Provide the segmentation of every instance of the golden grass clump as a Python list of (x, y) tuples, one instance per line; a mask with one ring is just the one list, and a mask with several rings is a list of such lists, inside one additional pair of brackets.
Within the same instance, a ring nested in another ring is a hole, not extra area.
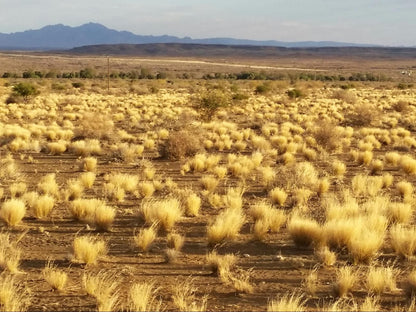
[(138, 189), (139, 193), (143, 198), (147, 198), (151, 197), (154, 193), (155, 192), (155, 188), (153, 182), (151, 182), (143, 181), (138, 184)]
[(37, 186), (40, 193), (43, 194), (51, 195), (56, 197), (59, 196), (59, 187), (55, 180), (56, 176), (55, 173), (51, 173), (46, 175), (40, 179), (40, 181)]
[(105, 241), (100, 239), (89, 236), (80, 236), (75, 238), (73, 242), (73, 246), (74, 260), (89, 265), (95, 265), (99, 257), (106, 255), (107, 249)]
[(396, 188), (399, 193), (403, 198), (405, 200), (412, 198), (413, 194), (413, 185), (409, 182), (405, 181), (401, 181), (396, 184)]
[(287, 226), (290, 235), (294, 242), (298, 246), (308, 246), (312, 244), (319, 245), (322, 239), (322, 229), (319, 223), (312, 219), (294, 214), (289, 220)]
[(345, 297), (352, 289), (356, 283), (358, 277), (357, 273), (352, 267), (348, 266), (344, 266), (339, 268), (336, 274), (336, 280), (334, 284), (333, 285), (333, 289), (336, 296), (341, 297)]
[[(352, 235), (351, 239), (348, 242), (348, 250), (355, 264), (360, 263), (364, 263), (369, 264), (376, 255), (378, 251), (384, 243), (384, 231), (382, 232), (372, 230), (369, 228), (361, 229), (360, 234)], [(387, 221), (386, 226), (387, 228)]]
[(208, 244), (213, 245), (219, 243), (225, 240), (232, 240), (236, 238), (239, 232), (245, 221), (245, 217), (240, 209), (226, 209), (219, 214), (215, 219), (207, 228), (207, 232)]
[(55, 198), (49, 195), (41, 195), (36, 198), (31, 208), (34, 215), (37, 219), (41, 219), (45, 218), (49, 216), (55, 204)]
[(77, 199), (73, 201), (72, 200), (70, 207), (70, 211), (73, 217), (77, 220), (84, 222), (88, 222), (92, 223), (92, 221), (95, 211), (95, 209), (99, 206), (105, 205), (105, 204), (102, 200), (94, 199)]
[[(405, 282), (404, 290), (408, 297), (414, 298), (416, 294), (416, 271), (414, 268), (408, 275)], [(409, 310), (411, 310), (410, 308)]]
[(160, 289), (155, 286), (154, 282), (145, 282), (141, 283), (135, 283), (131, 286), (129, 290), (128, 303), (128, 307), (129, 311), (140, 311), (144, 312), (149, 311), (161, 311), (161, 301), (157, 301), (156, 295), (159, 290)]
[(321, 196), (325, 193), (327, 193), (330, 187), (330, 183), (328, 179), (326, 178), (321, 178), (323, 179), (319, 179), (316, 186), (316, 191), (319, 196)]
[(332, 163), (332, 171), (335, 177), (339, 178), (343, 177), (346, 171), (346, 167), (345, 163), (342, 162), (337, 160)]
[(94, 172), (96, 171), (97, 163), (97, 158), (93, 157), (86, 157), (84, 158), (83, 158), (80, 164), (80, 170), (86, 171), (89, 172)]
[(12, 199), (4, 201), (0, 210), (0, 217), (8, 226), (12, 226), (13, 227), (19, 224), (22, 220), (25, 215), (26, 211), (25, 203), (23, 200), (19, 199)]
[(393, 175), (390, 174), (390, 173), (386, 173), (382, 175), (383, 183), (383, 188), (385, 188), (390, 187), (393, 183), (394, 179)]
[(174, 286), (172, 286), (172, 297), (174, 305), (181, 311), (206, 311), (207, 307), (207, 301), (208, 297), (206, 296), (201, 297), (196, 295), (197, 289), (193, 284), (192, 280), (189, 278), (182, 282), (176, 282)]
[(92, 223), (96, 226), (98, 230), (102, 230), (109, 231), (114, 221), (116, 214), (116, 209), (113, 207), (105, 205), (100, 205), (98, 206), (97, 206), (94, 212), (93, 222)]
[(42, 271), (42, 274), (47, 283), (50, 285), (53, 290), (62, 291), (63, 291), (67, 283), (68, 277), (67, 273), (63, 271), (58, 269), (53, 263), (53, 262), (48, 261), (48, 262), (45, 267)]
[(355, 176), (354, 176), (351, 181), (353, 193), (357, 196), (368, 196), (372, 197), (375, 196), (382, 190), (383, 186), (383, 178), (380, 176), (370, 176), (359, 174)]
[(167, 247), (174, 250), (179, 251), (181, 250), (185, 241), (185, 238), (179, 234), (175, 233), (169, 233), (167, 236), (166, 241), (167, 239)]
[(283, 206), (288, 196), (288, 195), (283, 189), (276, 187), (269, 192), (269, 196), (273, 204), (278, 204), (281, 206)]
[(406, 258), (412, 258), (415, 253), (416, 249), (416, 227), (406, 227), (400, 224), (395, 224), (390, 229), (390, 239), (391, 245), (397, 255)]
[(139, 233), (134, 237), (134, 241), (137, 247), (143, 252), (147, 252), (150, 248), (152, 244), (155, 240), (157, 236), (157, 227), (155, 224), (148, 228), (144, 228), (140, 229)]
[(374, 266), (370, 266), (367, 275), (366, 284), (368, 292), (378, 295), (380, 295), (387, 290), (392, 291), (396, 290), (396, 278), (398, 273), (393, 266), (381, 267)]
[(336, 262), (336, 253), (330, 250), (327, 246), (322, 246), (324, 247), (320, 248), (316, 251), (316, 255), (320, 262), (327, 266), (333, 266)]
[(214, 251), (206, 255), (206, 261), (208, 266), (212, 271), (213, 273), (218, 275), (219, 276), (227, 276), (231, 274), (231, 270), (235, 267), (237, 261), (237, 257), (233, 254), (218, 255), (216, 251)]
[(186, 199), (186, 207), (185, 211), (187, 216), (198, 216), (201, 205), (201, 198), (197, 195), (193, 193), (191, 193)]
[(118, 303), (118, 298), (117, 289), (119, 285), (117, 281), (117, 277), (114, 273), (109, 273), (102, 271), (97, 272), (99, 273), (85, 273), (82, 277), (82, 281), (83, 287), (87, 293), (89, 295), (93, 297), (97, 300), (97, 305), (98, 311), (113, 311)]
[(205, 189), (209, 192), (213, 192), (218, 185), (219, 183), (219, 179), (211, 175), (206, 175), (208, 176), (203, 176), (201, 179), (201, 183)]
[(17, 242), (10, 241), (10, 235), (5, 233), (0, 233), (0, 267), (5, 270), (7, 270), (12, 273), (19, 273), (19, 268), (21, 257), (21, 249), (17, 247)]
[(137, 189), (139, 181), (139, 177), (137, 175), (133, 175), (118, 173), (120, 174), (114, 174), (110, 175), (109, 179), (109, 183), (111, 183), (127, 192), (133, 192)]
[(416, 160), (411, 157), (407, 155), (405, 155), (400, 158), (400, 164), (399, 162), (400, 167), (405, 173), (410, 174), (416, 174)]
[(318, 288), (318, 273), (316, 269), (313, 269), (308, 275), (303, 282), (303, 285), (306, 290), (307, 293), (311, 296), (315, 296)]
[(10, 193), (12, 198), (17, 198), (22, 196), (26, 191), (27, 187), (26, 183), (22, 182), (18, 182), (16, 183), (12, 183), (9, 187)]
[(254, 227), (253, 228), (254, 234), (256, 238), (262, 240), (269, 231), (278, 232), (281, 227), (286, 221), (286, 213), (282, 210), (276, 209), (268, 203), (261, 201), (251, 206), (249, 210), (249, 215), (251, 215), (255, 221)]
[(76, 179), (70, 179), (68, 180), (67, 181), (67, 186), (64, 192), (65, 199), (70, 201), (81, 198), (83, 194), (84, 190), (84, 186), (82, 182), (80, 180)]
[(22, 312), (27, 310), (30, 304), (31, 298), (29, 291), (18, 284), (12, 276), (2, 276), (0, 279), (0, 309), (3, 311), (11, 311)]
[(391, 223), (401, 223), (403, 224), (410, 223), (413, 213), (413, 208), (411, 204), (410, 203), (392, 202), (388, 204), (386, 214)]
[(301, 294), (295, 293), (290, 294), (286, 294), (281, 297), (277, 297), (274, 299), (269, 301), (267, 307), (267, 311), (270, 312), (283, 312), (287, 311), (302, 312), (307, 310), (306, 306), (305, 305), (306, 302)]
[(82, 173), (79, 178), (81, 182), (81, 183), (86, 189), (90, 189), (93, 185), (95, 181), (96, 177), (96, 175), (94, 172), (88, 171), (89, 172)]
[(152, 224), (156, 223), (160, 226), (166, 231), (171, 231), (177, 221), (179, 221), (182, 217), (183, 213), (180, 202), (177, 198), (172, 197), (159, 200), (149, 200), (142, 203), (139, 209), (140, 217), (148, 224)]
[(385, 159), (387, 164), (392, 164), (390, 165), (396, 166), (398, 165), (401, 158), (400, 154), (396, 152), (387, 152), (385, 155)]

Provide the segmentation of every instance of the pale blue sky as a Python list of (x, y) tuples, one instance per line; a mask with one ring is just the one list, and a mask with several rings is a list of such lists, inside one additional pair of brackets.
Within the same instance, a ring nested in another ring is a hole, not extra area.
[(40, 28), (46, 25), (60, 23), (71, 26), (77, 26), (89, 22), (96, 22), (117, 30), (127, 30), (140, 35), (160, 35), (167, 34), (181, 37), (188, 36), (193, 38), (228, 37), (263, 40), (302, 41), (308, 40), (317, 41), (336, 41), (391, 45), (416, 45), (416, 0), (251, 0), (89, 0), (0, 0), (0, 33), (8, 33)]

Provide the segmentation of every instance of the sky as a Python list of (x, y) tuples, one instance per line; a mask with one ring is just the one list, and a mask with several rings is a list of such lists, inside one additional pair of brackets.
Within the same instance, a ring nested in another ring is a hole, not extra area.
[(416, 0), (236, 0), (66, 0), (0, 0), (0, 33), (9, 33), (40, 28), (47, 25), (62, 24), (70, 26), (77, 26), (90, 22), (100, 23), (111, 29), (130, 31), (139, 35), (168, 35), (197, 38), (228, 37), (244, 39), (290, 41), (331, 41), (376, 44), (391, 46), (416, 46)]

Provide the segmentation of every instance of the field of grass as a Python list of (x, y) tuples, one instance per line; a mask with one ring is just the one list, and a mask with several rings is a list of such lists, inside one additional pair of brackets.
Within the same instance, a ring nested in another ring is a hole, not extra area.
[[(414, 266), (416, 252), (415, 201), (414, 187), (416, 179), (416, 91), (410, 83), (398, 88), (399, 80), (382, 83), (338, 83), (310, 81), (254, 81), (186, 79), (129, 81), (113, 79), (108, 91), (106, 80), (28, 79), (39, 91), (38, 95), (5, 104), (19, 79), (0, 80), (0, 215), (2, 231), (0, 235), (0, 309), (7, 311), (43, 310), (54, 311), (138, 311), (159, 310), (204, 311), (404, 310), (415, 310), (416, 274)], [(73, 81), (82, 81), (82, 87), (73, 87)]]

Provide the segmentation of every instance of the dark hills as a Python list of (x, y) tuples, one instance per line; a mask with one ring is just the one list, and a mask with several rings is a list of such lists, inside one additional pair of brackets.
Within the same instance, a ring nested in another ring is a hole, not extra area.
[[(127, 31), (118, 31), (110, 29), (98, 23), (89, 23), (76, 27), (72, 27), (59, 24), (46, 26), (40, 29), (34, 30), (30, 30), (8, 34), (0, 33), (0, 49), (5, 50), (60, 50), (89, 45), (116, 44), (140, 44), (163, 43), (202, 44), (224, 45), (229, 46), (233, 45), (254, 46), (295, 47), (330, 47), (361, 46), (372, 47), (375, 45), (364, 45), (349, 43), (326, 41), (317, 42), (309, 41), (298, 42), (268, 41), (262, 41), (226, 38), (193, 39), (188, 37), (180, 38), (173, 36), (149, 36), (137, 35)], [(123, 50), (123, 45), (118, 48)]]

